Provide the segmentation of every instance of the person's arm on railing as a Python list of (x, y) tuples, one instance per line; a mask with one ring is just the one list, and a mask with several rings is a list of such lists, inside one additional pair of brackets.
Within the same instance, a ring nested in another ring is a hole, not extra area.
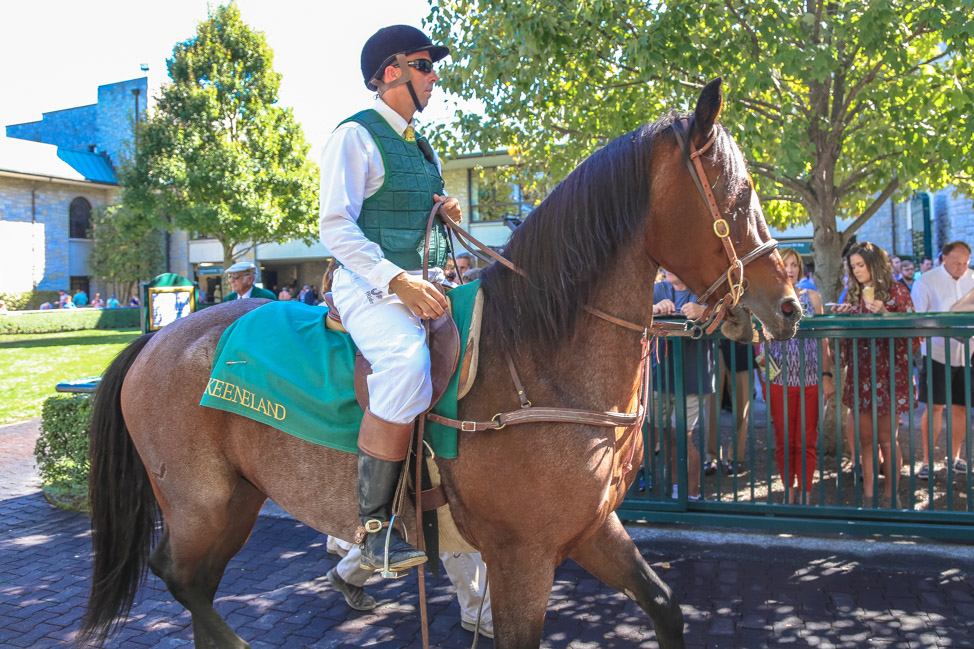
[(974, 311), (974, 289), (971, 289), (954, 304), (950, 308), (950, 312), (965, 312)]

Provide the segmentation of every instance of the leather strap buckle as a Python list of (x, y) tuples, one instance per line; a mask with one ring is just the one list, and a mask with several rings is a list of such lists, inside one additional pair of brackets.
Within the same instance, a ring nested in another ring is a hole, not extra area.
[(477, 432), (477, 422), (473, 421), (462, 421), (461, 424), (460, 430), (464, 432)]
[(376, 533), (382, 530), (388, 524), (376, 519), (370, 519), (365, 523), (364, 528), (367, 533)]
[(713, 228), (715, 233), (719, 238), (723, 239), (729, 236), (730, 232), (729, 229), (729, 225), (726, 220), (722, 218), (718, 218), (714, 220)]

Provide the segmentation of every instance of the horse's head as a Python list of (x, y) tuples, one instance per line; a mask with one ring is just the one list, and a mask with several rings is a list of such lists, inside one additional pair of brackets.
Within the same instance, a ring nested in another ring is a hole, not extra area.
[[(659, 138), (651, 163), (652, 193), (652, 212), (647, 222), (647, 246), (650, 256), (682, 279), (703, 303), (715, 304), (731, 293), (722, 332), (728, 338), (750, 342), (752, 331), (750, 312), (754, 313), (775, 339), (787, 339), (795, 335), (801, 311), (796, 295), (786, 276), (780, 255), (776, 251), (742, 154), (728, 132), (716, 123), (723, 102), (722, 79), (717, 78), (702, 90), (693, 116), (688, 120), (675, 119), (669, 137)], [(739, 290), (739, 299), (733, 299), (735, 288)]]

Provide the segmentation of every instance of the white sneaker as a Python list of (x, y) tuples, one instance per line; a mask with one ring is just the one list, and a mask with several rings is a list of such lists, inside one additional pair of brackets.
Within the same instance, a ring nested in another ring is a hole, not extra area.
[(968, 466), (965, 460), (961, 458), (959, 458), (954, 461), (953, 466), (953, 472), (956, 474), (968, 474)]

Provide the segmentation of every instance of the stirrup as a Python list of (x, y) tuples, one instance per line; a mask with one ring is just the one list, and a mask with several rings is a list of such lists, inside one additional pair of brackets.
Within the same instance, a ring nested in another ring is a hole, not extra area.
[[(386, 531), (385, 540), (383, 547), (382, 565), (368, 564), (360, 560), (360, 568), (367, 570), (378, 570), (383, 578), (397, 579), (407, 576), (410, 572), (413, 565), (420, 565), (427, 560), (425, 556), (415, 562), (397, 569), (390, 567), (389, 562), (391, 539), (397, 515), (393, 514), (389, 522), (385, 522), (374, 519), (366, 521), (365, 525), (358, 528), (356, 532), (356, 543), (364, 544), (368, 535), (379, 533), (384, 527)], [(403, 542), (408, 543), (404, 536)]]

